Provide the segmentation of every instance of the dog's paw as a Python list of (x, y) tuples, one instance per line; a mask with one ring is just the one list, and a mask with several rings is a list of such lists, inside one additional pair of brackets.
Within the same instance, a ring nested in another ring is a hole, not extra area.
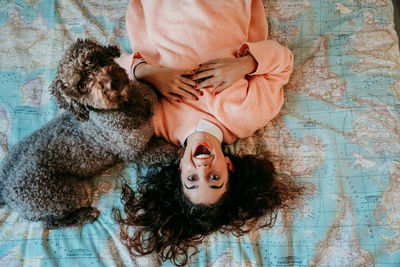
[(91, 209), (87, 211), (84, 215), (84, 216), (87, 220), (86, 223), (91, 223), (97, 220), (100, 215), (100, 211), (98, 209), (94, 208), (89, 208)]

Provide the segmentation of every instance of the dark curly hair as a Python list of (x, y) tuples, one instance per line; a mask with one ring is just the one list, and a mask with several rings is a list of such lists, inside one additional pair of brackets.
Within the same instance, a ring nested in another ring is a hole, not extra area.
[[(284, 182), (276, 178), (276, 174), (272, 163), (266, 159), (248, 155), (243, 157), (229, 156), (235, 168), (235, 172), (229, 173), (228, 189), (216, 204), (208, 205), (193, 205), (184, 195), (177, 163), (162, 167), (153, 165), (146, 176), (140, 177), (136, 192), (127, 185), (124, 185), (121, 199), (124, 206), (125, 218), (121, 215), (121, 211), (115, 208), (113, 210), (114, 219), (120, 224), (120, 237), (122, 241), (132, 255), (144, 255), (156, 252), (159, 259), (170, 260), (176, 265), (181, 266), (187, 264), (190, 257), (198, 252), (197, 245), (201, 243), (204, 237), (215, 231), (230, 232), (238, 236), (245, 234), (254, 228), (261, 218), (265, 219), (260, 227), (273, 227), (279, 210), (287, 205), (288, 200), (293, 200), (300, 196), (303, 190), (292, 182)], [(195, 249), (192, 254), (188, 255), (189, 249)]]

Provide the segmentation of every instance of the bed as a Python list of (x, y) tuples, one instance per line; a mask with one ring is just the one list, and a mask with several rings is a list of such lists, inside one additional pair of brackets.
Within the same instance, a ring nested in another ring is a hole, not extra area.
[[(389, 0), (264, 0), (269, 26), (269, 36), (290, 48), (295, 56), (294, 72), (285, 88), (285, 103), (279, 115), (263, 129), (259, 130), (250, 138), (239, 140), (225, 149), (238, 154), (255, 154), (267, 151), (280, 173), (290, 177), (306, 188), (303, 198), (295, 202), (290, 209), (281, 210), (274, 228), (255, 230), (241, 237), (218, 233), (206, 237), (197, 254), (191, 258), (190, 266), (400, 266), (400, 58), (398, 37), (394, 28), (393, 3)], [(77, 38), (90, 37), (107, 44), (118, 44), (123, 51), (131, 52), (124, 22), (124, 13), (128, 0), (95, 1), (61, 0), (56, 1), (36, 0), (10, 0), (0, 2), (0, 161), (10, 147), (61, 112), (47, 90), (55, 74), (55, 68), (64, 50)], [(70, 228), (50, 231), (43, 228), (41, 223), (25, 221), (7, 207), (0, 208), (0, 266), (173, 266), (172, 262), (161, 262), (153, 255), (132, 258), (119, 240), (119, 227), (111, 218), (111, 207), (120, 207), (120, 190), (122, 181), (136, 182), (137, 165), (127, 163), (92, 179), (93, 198), (101, 213), (98, 221), (80, 228)]]

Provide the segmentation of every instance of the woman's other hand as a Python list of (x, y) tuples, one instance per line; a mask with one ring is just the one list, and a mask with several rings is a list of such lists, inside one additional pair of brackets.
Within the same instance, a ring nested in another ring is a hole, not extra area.
[(253, 72), (256, 70), (258, 64), (252, 55), (247, 55), (242, 57), (236, 58), (225, 58), (213, 60), (204, 63), (200, 65), (196, 75), (191, 76), (193, 80), (207, 79), (197, 85), (196, 89), (202, 89), (208, 87), (214, 87), (213, 92), (215, 95), (222, 91), (244, 76)]
[(196, 81), (187, 78), (196, 73), (193, 71), (183, 71), (165, 67), (160, 67), (149, 65), (151, 64), (143, 63), (138, 65), (135, 69), (135, 76), (139, 79), (143, 79), (149, 82), (166, 98), (171, 101), (181, 102), (181, 97), (185, 97), (189, 99), (198, 100), (198, 97), (203, 93), (193, 87), (197, 86), (196, 85)]

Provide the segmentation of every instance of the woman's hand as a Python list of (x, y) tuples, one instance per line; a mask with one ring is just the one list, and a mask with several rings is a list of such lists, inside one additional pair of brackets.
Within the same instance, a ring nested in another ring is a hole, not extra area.
[[(166, 98), (171, 101), (175, 101), (180, 102), (182, 97), (184, 97), (195, 100), (198, 100), (198, 97), (203, 94), (203, 93), (195, 89), (196, 83), (195, 81), (188, 78), (191, 75), (195, 74), (195, 71), (183, 71), (170, 68), (153, 66), (149, 64), (145, 63), (140, 63), (135, 69), (135, 76), (139, 79), (143, 79), (149, 82), (156, 87), (159, 92)], [(184, 74), (188, 77), (183, 77)]]
[(213, 92), (215, 95), (222, 91), (244, 76), (251, 73), (255, 71), (257, 67), (257, 63), (252, 55), (245, 55), (247, 56), (236, 58), (225, 58), (208, 61), (208, 62), (201, 64), (196, 74), (192, 76), (192, 80), (197, 80), (207, 78), (207, 79), (197, 85), (196, 89), (202, 89), (208, 87), (214, 87)]

